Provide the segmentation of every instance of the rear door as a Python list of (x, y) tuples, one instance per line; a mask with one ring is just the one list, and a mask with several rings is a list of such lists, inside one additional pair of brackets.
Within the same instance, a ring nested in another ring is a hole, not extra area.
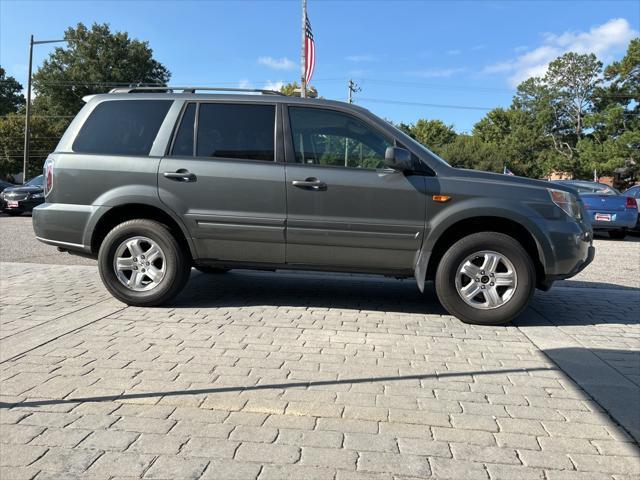
[(183, 218), (193, 238), (199, 258), (233, 262), (270, 263), (285, 263), (285, 243), (284, 236), (286, 207), (284, 181), (285, 176), (282, 147), (276, 139), (277, 104), (242, 102), (193, 102), (185, 104), (169, 153), (161, 162), (158, 175), (158, 186), (161, 200)]
[(286, 174), (287, 202), (287, 263), (320, 267), (339, 270), (408, 273), (413, 269), (424, 233), (426, 215), (425, 178), (419, 175), (410, 175), (384, 168), (384, 155), (387, 147), (394, 145), (394, 140), (363, 119), (348, 113), (325, 108), (289, 106), (285, 123), (285, 137), (288, 143)]

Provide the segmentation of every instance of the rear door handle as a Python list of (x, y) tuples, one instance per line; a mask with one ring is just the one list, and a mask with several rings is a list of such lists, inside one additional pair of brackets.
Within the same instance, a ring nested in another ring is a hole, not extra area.
[(313, 177), (311, 177), (304, 180), (295, 180), (291, 182), (292, 185), (299, 188), (318, 191), (323, 191), (327, 189), (327, 184)]
[(197, 178), (195, 174), (190, 172), (185, 169), (180, 169), (175, 172), (164, 172), (163, 175), (165, 178), (177, 181), (186, 182), (195, 182)]

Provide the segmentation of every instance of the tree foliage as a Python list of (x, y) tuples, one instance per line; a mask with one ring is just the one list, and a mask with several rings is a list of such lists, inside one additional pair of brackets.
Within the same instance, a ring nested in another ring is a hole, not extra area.
[(126, 32), (111, 32), (109, 25), (94, 23), (90, 29), (79, 22), (76, 28), (67, 28), (64, 37), (67, 41), (66, 47), (58, 47), (43, 63), (33, 76), (33, 83), (37, 96), (34, 103), (39, 109), (55, 115), (75, 115), (83, 105), (82, 98), (90, 94), (107, 92), (115, 85), (144, 84), (166, 85), (170, 77), (169, 70), (154, 58), (152, 50), (147, 42), (131, 39)]
[[(86, 95), (107, 92), (116, 85), (145, 84), (165, 85), (170, 77), (169, 71), (153, 57), (153, 53), (147, 42), (131, 39), (126, 32), (112, 32), (107, 24), (95, 24), (88, 28), (80, 22), (76, 27), (68, 28), (65, 33), (67, 46), (55, 49), (33, 75), (33, 85), (36, 93), (32, 110), (30, 152), (28, 177), (41, 171), (43, 162), (49, 152), (54, 149), (72, 117), (79, 111), (83, 104), (82, 98)], [(0, 176), (7, 176), (21, 171), (24, 145), (24, 97), (19, 93), (23, 87), (11, 77), (4, 79), (4, 70), (0, 69), (0, 107), (2, 116), (0, 120)]]
[(441, 121), (422, 119), (411, 125), (401, 123), (398, 127), (454, 164), (467, 167), (501, 171), (500, 161), (516, 174), (532, 177), (542, 177), (554, 171), (568, 172), (577, 178), (591, 178), (594, 170), (604, 175), (611, 175), (621, 167), (637, 171), (640, 164), (640, 39), (636, 38), (630, 42), (625, 56), (605, 68), (595, 55), (569, 52), (552, 61), (544, 77), (531, 77), (518, 86), (510, 107), (494, 109), (474, 125), (472, 135), (458, 135), (448, 136)]
[(5, 75), (5, 71), (0, 65), (0, 115), (4, 115), (15, 112), (26, 103), (24, 96), (21, 92), (23, 87), (14, 77), (8, 76)]

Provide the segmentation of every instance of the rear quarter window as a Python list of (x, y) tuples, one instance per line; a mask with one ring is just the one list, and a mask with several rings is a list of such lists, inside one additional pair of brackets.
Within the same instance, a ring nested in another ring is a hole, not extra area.
[(74, 152), (83, 153), (127, 155), (135, 155), (139, 156), (148, 155), (161, 125), (172, 103), (172, 100), (116, 100), (103, 102), (96, 106), (83, 125), (74, 142), (72, 148)]

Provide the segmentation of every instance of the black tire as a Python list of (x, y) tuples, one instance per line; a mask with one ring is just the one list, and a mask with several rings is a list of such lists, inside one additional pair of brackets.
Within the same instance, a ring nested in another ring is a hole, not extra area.
[(197, 265), (196, 264), (195, 269), (203, 273), (208, 274), (221, 274), (229, 272), (231, 270), (228, 268), (221, 267), (205, 266), (201, 266)]
[[(465, 323), (485, 325), (500, 325), (507, 324), (519, 315), (527, 306), (535, 290), (536, 280), (535, 268), (531, 258), (518, 241), (507, 235), (495, 232), (480, 232), (465, 237), (453, 244), (445, 253), (439, 263), (435, 279), (436, 292), (439, 300), (447, 311)], [(464, 260), (475, 253), (486, 250), (493, 251), (502, 255), (511, 262), (517, 276), (517, 284), (510, 299), (500, 306), (489, 310), (485, 310), (474, 307), (466, 303), (458, 292), (455, 282), (457, 271)]]
[(23, 212), (19, 211), (6, 210), (4, 213), (8, 214), (10, 216), (21, 216)]
[[(156, 221), (145, 219), (135, 219), (123, 223), (115, 227), (107, 234), (100, 247), (98, 258), (99, 271), (103, 282), (108, 291), (117, 299), (129, 305), (144, 307), (156, 306), (165, 303), (177, 295), (183, 288), (188, 280), (191, 268), (191, 263), (190, 259), (168, 227)], [(127, 239), (136, 236), (144, 236), (156, 242), (164, 254), (166, 264), (164, 276), (157, 286), (147, 291), (135, 291), (128, 288), (118, 280), (113, 265), (115, 253), (121, 243)]]
[(623, 229), (619, 229), (621, 230), (612, 230), (608, 232), (609, 237), (612, 239), (622, 240), (623, 239), (627, 236), (627, 231)]

